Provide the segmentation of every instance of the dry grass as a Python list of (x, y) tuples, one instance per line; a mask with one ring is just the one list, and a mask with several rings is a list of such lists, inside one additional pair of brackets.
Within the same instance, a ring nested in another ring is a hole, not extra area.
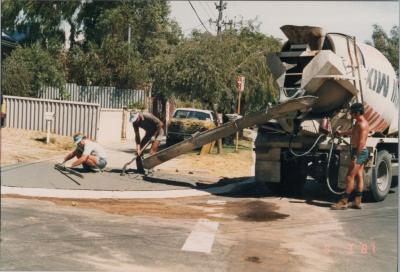
[(253, 163), (251, 147), (246, 147), (245, 144), (251, 145), (245, 141), (241, 141), (241, 145), (238, 152), (234, 152), (234, 146), (225, 146), (223, 154), (216, 154), (217, 148), (215, 147), (212, 154), (198, 155), (198, 151), (182, 155), (175, 159), (174, 160), (173, 165), (169, 164), (168, 169), (164, 168), (162, 170), (188, 174), (186, 173), (203, 175), (203, 173), (210, 177), (223, 178), (248, 177), (251, 176), (251, 170)]
[(46, 143), (46, 133), (42, 132), (7, 128), (3, 128), (1, 131), (1, 166), (22, 162), (28, 162), (40, 159), (44, 159), (64, 154), (73, 149), (74, 146), (71, 138), (65, 136), (51, 135), (49, 144)]
[(193, 133), (197, 131), (199, 131), (203, 129), (211, 129), (215, 127), (215, 124), (210, 121), (197, 120), (193, 119), (172, 119), (171, 124), (172, 125), (177, 124), (181, 127), (180, 128), (179, 132), (186, 133)]

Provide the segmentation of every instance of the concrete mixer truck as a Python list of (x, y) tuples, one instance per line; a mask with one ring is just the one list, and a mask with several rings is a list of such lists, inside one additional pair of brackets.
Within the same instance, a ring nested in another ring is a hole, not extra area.
[[(350, 150), (349, 139), (334, 137), (335, 129), (345, 130), (351, 128), (352, 122), (348, 111), (351, 104), (355, 102), (363, 103), (365, 110), (365, 116), (369, 123), (370, 129), (367, 146), (370, 152), (370, 158), (365, 166), (364, 175), (365, 190), (369, 191), (373, 200), (378, 201), (385, 199), (391, 187), (392, 179), (397, 174), (399, 156), (398, 147), (399, 88), (395, 72), (388, 60), (374, 47), (356, 41), (354, 37), (339, 33), (324, 33), (323, 29), (318, 27), (284, 25), (281, 29), (288, 39), (284, 44), (280, 52), (268, 55), (267, 64), (279, 88), (279, 104), (292, 99), (310, 95), (318, 98), (311, 109), (305, 112), (294, 113), (283, 118), (272, 120), (260, 126), (255, 143), (256, 162), (255, 167), (255, 177), (258, 182), (265, 183), (271, 188), (285, 194), (295, 195), (300, 193), (308, 177), (325, 184), (333, 192), (338, 194), (345, 189), (345, 178), (350, 159)], [(321, 131), (330, 132), (324, 135)]]

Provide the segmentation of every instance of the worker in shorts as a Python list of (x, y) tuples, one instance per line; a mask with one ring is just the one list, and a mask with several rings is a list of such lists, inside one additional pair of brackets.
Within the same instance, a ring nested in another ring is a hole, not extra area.
[[(152, 114), (147, 112), (130, 112), (130, 122), (132, 123), (134, 130), (135, 134), (136, 152), (139, 159), (144, 154), (144, 148), (149, 141), (152, 141), (150, 152), (150, 155), (156, 153), (160, 144), (161, 139), (164, 134), (164, 126), (161, 120), (160, 120)], [(138, 172), (144, 172), (144, 169), (142, 168), (141, 161), (137, 160)], [(144, 138), (140, 139), (139, 128), (142, 128), (145, 132)]]
[(107, 164), (107, 156), (105, 151), (103, 147), (99, 143), (92, 141), (88, 140), (87, 137), (79, 133), (78, 133), (73, 136), (74, 143), (76, 146), (75, 150), (68, 154), (64, 159), (63, 164), (72, 158), (77, 157), (77, 160), (72, 163), (70, 167), (76, 167), (82, 165), (84, 169), (89, 170), (100, 170), (104, 169)]
[(354, 201), (350, 207), (357, 209), (361, 209), (361, 202), (363, 189), (364, 185), (363, 178), (364, 164), (369, 160), (369, 152), (366, 146), (367, 139), (369, 131), (369, 126), (368, 122), (364, 116), (364, 106), (360, 103), (354, 103), (350, 108), (351, 117), (355, 120), (355, 124), (351, 130), (345, 131), (336, 131), (337, 135), (342, 136), (351, 136), (351, 159), (346, 178), (346, 189), (341, 200), (337, 203), (331, 206), (332, 209), (337, 210), (347, 209), (348, 205), (348, 199), (354, 188), (354, 181), (356, 178), (357, 182)]

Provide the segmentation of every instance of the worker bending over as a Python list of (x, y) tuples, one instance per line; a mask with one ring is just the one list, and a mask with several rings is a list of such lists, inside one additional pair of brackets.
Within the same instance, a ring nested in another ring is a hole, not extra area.
[[(144, 150), (143, 150), (146, 145), (149, 141), (153, 141), (152, 142), (150, 153), (151, 155), (157, 152), (161, 140), (164, 133), (163, 124), (159, 119), (152, 114), (147, 112), (131, 112), (130, 117), (130, 122), (132, 122), (135, 134), (136, 151), (138, 156), (141, 156)], [(146, 131), (143, 139), (140, 139), (139, 127)]]

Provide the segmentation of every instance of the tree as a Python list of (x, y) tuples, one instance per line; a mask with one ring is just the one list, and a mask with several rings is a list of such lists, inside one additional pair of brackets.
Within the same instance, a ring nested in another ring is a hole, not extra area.
[(42, 88), (45, 86), (53, 86), (63, 90), (65, 82), (61, 69), (48, 52), (35, 45), (34, 47), (28, 48), (19, 47), (12, 52), (10, 56), (6, 59), (2, 65), (2, 78), (1, 85), (3, 93), (8, 95), (23, 96), (38, 97)]
[(372, 45), (382, 53), (389, 61), (395, 69), (398, 74), (399, 56), (399, 26), (393, 26), (390, 32), (390, 36), (386, 33), (380, 25), (374, 24), (373, 27), (372, 39), (373, 41)]
[(254, 28), (245, 27), (240, 30), (226, 31), (220, 36), (215, 36), (205, 33), (194, 32), (192, 37), (183, 41), (167, 55), (160, 56), (154, 60), (151, 75), (154, 80), (154, 89), (166, 96), (173, 95), (181, 99), (190, 101), (199, 99), (206, 107), (212, 109), (215, 103), (219, 105), (219, 112), (231, 113), (235, 111), (237, 90), (235, 84), (236, 75), (243, 74), (246, 78), (246, 84), (242, 102), (243, 104), (242, 113), (246, 113), (263, 110), (269, 102), (273, 101), (275, 96), (275, 88), (269, 71), (266, 66), (265, 55), (271, 51), (277, 51), (280, 45), (279, 41), (260, 33)]
[(81, 7), (81, 1), (58, 1), (54, 0), (50, 1), (20, 0), (4, 0), (2, 3), (2, 25), (5, 32), (12, 33), (16, 32), (24, 33), (26, 37), (23, 42), (24, 45), (30, 46), (34, 44), (40, 44), (44, 48), (49, 49), (54, 55), (62, 50), (66, 37), (63, 25), (63, 21), (68, 21), (71, 25), (71, 32), (73, 37), (76, 33), (77, 23), (74, 19), (74, 15)]
[(147, 60), (159, 53), (166, 44), (178, 44), (182, 34), (177, 24), (168, 17), (170, 12), (169, 5), (165, 0), (156, 0), (146, 1), (142, 0), (140, 1), (112, 1), (98, 2), (94, 1), (85, 3), (81, 11), (78, 15), (78, 21), (82, 22), (83, 30), (86, 43), (95, 43), (100, 47), (106, 38), (110, 37), (121, 42), (128, 42), (129, 27), (131, 31), (131, 41), (130, 45), (137, 50), (144, 59)]
[[(77, 20), (83, 26), (82, 31), (85, 37), (82, 48), (84, 54), (96, 58), (72, 58), (68, 65), (74, 65), (68, 69), (69, 80), (73, 82), (91, 82), (96, 85), (103, 85), (116, 86), (120, 88), (141, 88), (149, 81), (148, 69), (151, 61), (155, 56), (162, 54), (172, 45), (179, 42), (181, 35), (179, 26), (168, 18), (169, 8), (167, 1), (157, 0), (151, 1), (136, 1), (86, 2), (77, 16)], [(83, 71), (81, 67), (97, 67), (101, 73), (97, 76), (85, 77), (90, 73)]]
[[(115, 1), (69, 1), (3, 0), (2, 5), (2, 17), (3, 29), (10, 34), (17, 31), (27, 34), (24, 44), (26, 46), (39, 45), (50, 52), (55, 60), (61, 63), (68, 81), (86, 85), (90, 84), (114, 86), (122, 88), (140, 88), (149, 81), (148, 68), (152, 59), (168, 50), (170, 45), (177, 44), (180, 40), (182, 35), (179, 26), (173, 21), (169, 19), (169, 5), (166, 0), (136, 1), (119, 0)], [(63, 50), (64, 44), (69, 37), (70, 51)], [(70, 36), (66, 36), (66, 21), (70, 26)], [(76, 41), (78, 36), (83, 37), (83, 41)]]

